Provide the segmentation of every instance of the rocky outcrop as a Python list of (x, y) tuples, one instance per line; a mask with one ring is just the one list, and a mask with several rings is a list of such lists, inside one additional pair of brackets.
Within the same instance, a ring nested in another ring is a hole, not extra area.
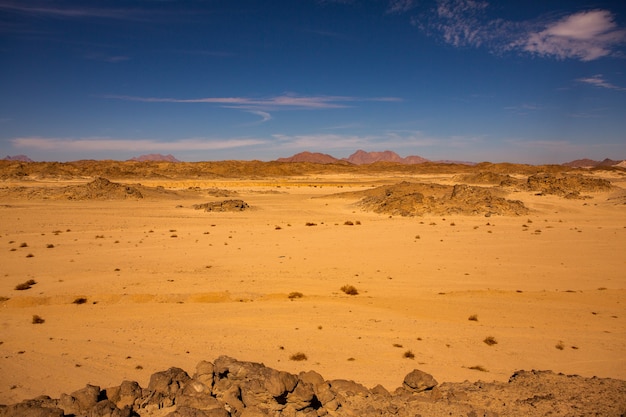
[(418, 415), (438, 416), (451, 415), (478, 416), (538, 416), (553, 413), (557, 415), (590, 415), (619, 416), (626, 412), (626, 381), (568, 376), (547, 371), (516, 372), (507, 383), (468, 382), (439, 384), (432, 376), (419, 370), (414, 370), (405, 377), (403, 384), (392, 393), (379, 385), (371, 389), (350, 380), (326, 380), (315, 371), (302, 372), (296, 375), (270, 368), (258, 363), (240, 361), (223, 355), (213, 362), (203, 361), (198, 364), (193, 377), (176, 367), (153, 374), (147, 388), (141, 388), (137, 382), (125, 381), (119, 386), (104, 389), (91, 385), (56, 399), (44, 396), (7, 406), (0, 406), (0, 417), (120, 417), (143, 416), (192, 417), (253, 417), (382, 416), (412, 417)]
[(193, 208), (197, 210), (203, 210), (209, 212), (222, 212), (243, 211), (249, 208), (249, 205), (245, 201), (238, 199), (232, 199), (230, 200), (226, 200), (219, 202), (211, 202), (193, 205)]
[(594, 192), (609, 191), (612, 187), (610, 181), (603, 179), (583, 176), (579, 174), (571, 175), (557, 175), (546, 173), (541, 173), (529, 176), (527, 182), (523, 188), (527, 190), (536, 192), (539, 194), (548, 194), (555, 195), (567, 198), (585, 198), (580, 192)]
[(379, 213), (404, 216), (420, 216), (428, 214), (445, 215), (455, 214), (472, 215), (522, 215), (530, 212), (521, 201), (505, 199), (503, 191), (495, 189), (459, 184), (452, 186), (433, 184), (402, 182), (394, 185), (378, 187), (370, 190), (338, 194), (334, 196), (353, 197), (360, 197), (361, 199), (357, 204), (366, 210), (370, 210)]

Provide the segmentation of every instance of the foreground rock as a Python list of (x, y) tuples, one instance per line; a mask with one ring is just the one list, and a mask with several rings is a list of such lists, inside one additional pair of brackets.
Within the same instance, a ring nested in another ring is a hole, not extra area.
[(222, 355), (212, 363), (205, 361), (199, 362), (193, 377), (177, 367), (153, 374), (147, 388), (141, 388), (137, 382), (125, 381), (119, 386), (104, 389), (91, 385), (56, 399), (44, 396), (7, 406), (0, 405), (0, 417), (55, 417), (74, 416), (97, 417), (161, 416), (176, 417), (343, 416), (494, 416), (587, 415), (620, 416), (626, 414), (626, 381), (568, 376), (547, 371), (517, 372), (505, 383), (468, 382), (440, 384), (430, 375), (416, 369), (407, 375), (402, 386), (391, 393), (380, 385), (369, 389), (353, 381), (341, 380), (326, 380), (313, 370), (296, 375), (266, 367), (261, 363), (243, 362)]

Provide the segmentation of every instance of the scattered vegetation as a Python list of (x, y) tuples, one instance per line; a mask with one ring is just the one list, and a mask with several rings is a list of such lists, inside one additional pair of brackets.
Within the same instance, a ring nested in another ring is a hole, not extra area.
[(83, 304), (85, 304), (87, 301), (88, 300), (84, 297), (77, 297), (73, 302), (73, 303), (78, 305)]
[(345, 285), (341, 287), (341, 291), (348, 295), (358, 295), (359, 293), (357, 289), (357, 288), (352, 285)]
[(291, 299), (301, 298), (303, 297), (303, 293), (299, 292), (291, 292), (290, 294), (289, 292), (288, 298)]
[(468, 368), (468, 369), (475, 370), (483, 372), (488, 372), (488, 370), (484, 367), (480, 365), (476, 365)]
[(32, 324), (41, 324), (45, 322), (45, 320), (41, 317), (38, 315), (33, 315), (32, 318)]
[(37, 283), (35, 280), (31, 279), (23, 283), (21, 283), (15, 286), (15, 290), (27, 290)]
[(348, 220), (344, 222), (344, 225), (353, 226), (354, 224), (355, 223), (349, 220)]
[(50, 248), (48, 249), (53, 248), (54, 248), (54, 244), (48, 244), (47, 243), (46, 248)]
[(307, 222), (306, 221), (305, 226), (317, 226), (317, 224), (312, 222)]
[(409, 359), (413, 359), (415, 358), (415, 354), (410, 350), (408, 350), (403, 353), (403, 357)]
[(473, 314), (468, 317), (469, 322), (470, 321), (478, 321), (478, 316), (475, 314)]
[(306, 355), (307, 354), (305, 354), (301, 352), (297, 352), (297, 353), (292, 354), (289, 359), (295, 361), (304, 361), (308, 359)]
[(393, 347), (399, 348), (402, 348), (403, 346), (402, 344), (395, 343), (394, 342)]
[(494, 345), (498, 343), (494, 337), (492, 336), (488, 336), (482, 341), (486, 344), (490, 346)]
[(26, 242), (22, 242), (24, 243), (21, 243), (19, 247), (22, 248), (28, 247), (28, 244)]
[(26, 255), (26, 258), (30, 258), (34, 257), (34, 254), (30, 253)]
[(562, 341), (559, 341), (555, 346), (556, 349), (560, 350), (564, 350), (564, 346), (565, 347)]

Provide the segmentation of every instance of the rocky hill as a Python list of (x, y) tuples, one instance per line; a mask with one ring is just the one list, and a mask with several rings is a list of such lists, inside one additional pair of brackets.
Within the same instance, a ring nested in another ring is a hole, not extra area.
[(626, 162), (626, 160), (614, 160), (607, 158), (601, 161), (592, 160), (592, 159), (585, 158), (563, 163), (562, 165), (570, 167), (579, 168), (609, 167), (612, 166), (621, 166), (623, 167)]
[(17, 155), (11, 156), (7, 155), (6, 157), (1, 160), (10, 161), (30, 162), (35, 162), (27, 156), (25, 155)]
[(388, 150), (381, 152), (368, 152), (361, 150), (357, 150), (357, 151), (344, 160), (356, 165), (369, 164), (377, 162), (388, 162), (406, 164), (418, 164), (428, 162), (428, 160), (419, 156), (414, 156), (400, 157), (397, 153)]
[(139, 155), (141, 156), (131, 158), (130, 161), (136, 161), (140, 162), (153, 161), (176, 162), (180, 162), (180, 161), (170, 154), (166, 155), (158, 154), (148, 154), (144, 155)]
[(225, 356), (221, 356), (213, 362), (203, 361), (198, 364), (192, 377), (182, 369), (175, 367), (153, 374), (147, 387), (143, 389), (136, 381), (123, 381), (121, 385), (102, 389), (92, 384), (57, 399), (44, 396), (7, 406), (0, 405), (0, 417), (78, 416), (103, 417), (120, 416), (217, 417), (291, 416), (296, 417), (341, 416), (381, 417), (446, 416), (543, 416), (548, 415), (577, 416), (623, 416), (626, 411), (626, 381), (562, 375), (547, 371), (518, 371), (511, 376), (508, 382), (486, 382), (438, 383), (434, 377), (417, 369), (407, 374), (401, 386), (391, 392), (380, 385), (369, 388), (348, 379), (326, 380), (316, 371), (302, 372), (296, 375), (266, 367), (261, 363), (244, 362)]
[(295, 154), (290, 157), (280, 158), (275, 161), (280, 162), (305, 162), (323, 164), (330, 164), (342, 162), (340, 160), (330, 155), (322, 153), (314, 153), (306, 151)]

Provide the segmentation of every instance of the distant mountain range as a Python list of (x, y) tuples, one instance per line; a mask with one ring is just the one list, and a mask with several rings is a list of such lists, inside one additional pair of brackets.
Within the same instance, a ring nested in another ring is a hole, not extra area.
[[(438, 163), (453, 164), (476, 165), (472, 162), (451, 160), (429, 160), (420, 156), (411, 155), (403, 158), (393, 151), (388, 150), (380, 152), (369, 152), (362, 150), (358, 150), (348, 157), (339, 159), (325, 153), (311, 152), (306, 151), (298, 153), (290, 157), (277, 158), (276, 162), (305, 162), (319, 164), (347, 164), (362, 165), (380, 162), (407, 164), (419, 164), (427, 162)], [(615, 160), (607, 158), (601, 161), (586, 158), (572, 161), (561, 164), (561, 165), (575, 168), (587, 168), (617, 166), (618, 167), (626, 168), (626, 160)], [(182, 162), (170, 154), (166, 155), (160, 154), (146, 154), (129, 159), (129, 161), (146, 162), (169, 162), (176, 163)], [(8, 155), (0, 160), (6, 161), (35, 162), (26, 155), (18, 155), (10, 156)]]
[(586, 159), (580, 159), (569, 162), (563, 163), (562, 165), (571, 167), (580, 168), (589, 168), (603, 166), (615, 166), (626, 167), (626, 160), (613, 160), (607, 158), (601, 161), (598, 161), (584, 158)]
[(430, 161), (420, 156), (408, 156), (403, 158), (396, 153), (388, 150), (381, 152), (367, 152), (362, 150), (358, 150), (347, 158), (339, 159), (327, 154), (319, 153), (314, 153), (305, 151), (286, 158), (280, 158), (275, 161), (280, 162), (305, 162), (326, 164), (347, 163), (358, 165), (369, 164), (377, 162), (386, 162), (406, 164), (418, 164)]
[(368, 152), (360, 149), (348, 157), (339, 159), (325, 153), (311, 152), (301, 152), (287, 158), (278, 158), (276, 162), (309, 162), (317, 164), (333, 164), (348, 163), (356, 165), (361, 165), (372, 164), (376, 162), (390, 162), (400, 164), (421, 164), (425, 162), (432, 162), (446, 164), (455, 164), (474, 165), (474, 162), (458, 161), (434, 161), (415, 155), (410, 155), (403, 158), (393, 151), (373, 152)]
[(158, 154), (148, 154), (142, 155), (129, 159), (130, 161), (145, 162), (151, 161), (168, 162), (181, 162), (172, 155), (170, 154), (166, 155)]
[(25, 155), (21, 155), (9, 156), (7, 155), (3, 160), (13, 161), (30, 162), (35, 162)]

